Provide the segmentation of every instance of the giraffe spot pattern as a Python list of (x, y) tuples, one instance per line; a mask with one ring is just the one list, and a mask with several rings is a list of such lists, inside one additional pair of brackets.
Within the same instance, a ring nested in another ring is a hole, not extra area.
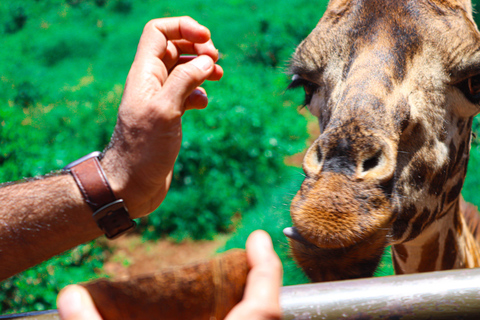
[[(468, 151), (471, 120), (452, 112), (458, 99), (450, 99), (445, 89), (464, 79), (445, 66), (454, 60), (463, 57), (470, 37), (478, 42), (478, 33), (471, 22), (471, 26), (455, 19), (465, 19), (466, 13), (459, 8), (454, 0), (409, 1), (405, 0), (330, 0), (326, 14), (316, 28), (297, 48), (290, 69), (296, 74), (320, 85), (322, 89), (315, 93), (314, 106), (310, 106), (319, 119), (321, 134), (318, 140), (327, 139), (329, 146), (322, 145), (323, 172), (307, 177), (292, 207), (292, 217), (301, 213), (295, 225), (304, 225), (303, 233), (317, 236), (322, 229), (320, 241), (329, 245), (328, 239), (340, 239), (339, 232), (346, 245), (336, 267), (325, 266), (325, 276), (319, 275), (316, 279), (335, 278), (336, 269), (345, 269), (346, 261), (353, 258), (347, 250), (351, 245), (360, 247), (362, 236), (375, 222), (371, 212), (389, 205), (388, 231), (392, 241), (424, 241), (425, 237), (418, 237), (424, 229), (446, 215), (456, 211), (468, 161)], [(406, 247), (395, 245), (394, 261), (396, 269), (407, 268), (409, 259), (418, 262), (422, 271), (434, 270), (435, 264), (447, 268), (455, 264), (456, 234), (463, 231), (457, 215), (453, 221), (455, 234), (434, 236), (425, 245), (421, 259), (408, 256)], [(396, 153), (394, 176), (388, 181), (378, 179), (371, 195), (360, 184), (358, 189), (355, 184), (363, 179), (372, 183), (374, 175), (356, 176), (370, 152), (366, 151), (376, 140), (370, 137), (381, 137)], [(329, 257), (327, 251), (303, 254), (301, 266), (313, 271), (317, 264)], [(343, 175), (350, 186), (344, 189), (336, 180), (324, 180), (321, 175)], [(327, 184), (331, 190), (342, 190), (336, 197), (325, 196), (322, 190)], [(359, 218), (351, 228), (344, 227), (352, 213)], [(359, 263), (376, 259), (364, 259), (365, 247), (354, 258)], [(438, 39), (437, 33), (446, 30), (444, 35), (453, 41), (446, 43)], [(444, 57), (452, 46), (462, 47), (460, 51)], [(380, 190), (380, 201), (377, 205), (374, 198)], [(439, 245), (439, 239), (445, 240), (446, 245)], [(347, 205), (355, 210), (342, 210)], [(316, 260), (315, 264), (308, 263), (307, 259)], [(360, 227), (358, 232), (349, 229)], [(353, 277), (364, 271), (358, 270)], [(353, 201), (359, 206), (350, 206)], [(365, 159), (358, 155), (363, 152)], [(423, 256), (428, 253), (430, 260)], [(366, 269), (371, 270), (371, 262)]]
[(401, 261), (406, 262), (408, 258), (408, 252), (403, 244), (399, 244), (394, 246), (395, 256), (399, 258)]
[(436, 270), (436, 263), (439, 255), (440, 245), (439, 238), (439, 234), (437, 234), (424, 245), (422, 249), (422, 256), (418, 268), (418, 272), (427, 272)]
[(457, 245), (453, 231), (451, 228), (448, 232), (445, 242), (445, 246), (443, 254), (442, 263), (442, 270), (448, 270), (453, 268), (456, 260)]
[(407, 239), (405, 241), (407, 242), (416, 238), (424, 229), (426, 223), (430, 217), (431, 211), (426, 208), (425, 207), (421, 214), (417, 217), (413, 223), (411, 232)]

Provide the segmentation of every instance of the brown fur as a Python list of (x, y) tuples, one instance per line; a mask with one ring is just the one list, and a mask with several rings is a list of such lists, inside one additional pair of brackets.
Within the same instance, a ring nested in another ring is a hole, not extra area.
[(418, 272), (478, 265), (480, 261), (478, 242), (480, 219), (459, 199), (468, 161), (472, 118), (480, 109), (465, 97), (465, 79), (480, 72), (480, 57), (476, 54), (480, 45), (480, 36), (473, 22), (470, 2), (457, 0), (331, 0), (325, 14), (311, 34), (298, 47), (291, 61), (291, 72), (310, 84), (306, 91), (309, 110), (319, 119), (320, 135), (307, 152), (304, 161), (305, 181), (292, 203), (291, 212), (295, 227), (306, 242), (292, 241), (292, 253), (309, 276), (316, 281), (372, 276), (385, 245), (392, 244), (395, 267), (398, 273)]
[(480, 214), (477, 207), (472, 204), (465, 201), (461, 197), (460, 204), (460, 208), (461, 212), (463, 215), (467, 224), (468, 228), (472, 234), (475, 239), (480, 242)]

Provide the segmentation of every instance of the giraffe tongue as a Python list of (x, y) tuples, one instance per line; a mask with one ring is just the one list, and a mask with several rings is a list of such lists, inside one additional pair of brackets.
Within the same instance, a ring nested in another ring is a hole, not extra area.
[(311, 243), (302, 236), (298, 231), (296, 227), (288, 227), (283, 230), (284, 235), (289, 238), (296, 241), (308, 246), (313, 246), (313, 244)]

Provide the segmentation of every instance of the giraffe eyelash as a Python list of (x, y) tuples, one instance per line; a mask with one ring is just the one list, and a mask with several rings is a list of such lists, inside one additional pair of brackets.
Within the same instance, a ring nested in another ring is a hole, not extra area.
[(303, 87), (305, 92), (305, 99), (303, 104), (303, 108), (304, 107), (310, 104), (312, 98), (314, 93), (318, 90), (319, 86), (317, 84), (307, 80), (298, 75), (294, 74), (296, 75), (293, 75), (292, 80), (287, 89), (288, 90), (294, 89), (299, 87)]

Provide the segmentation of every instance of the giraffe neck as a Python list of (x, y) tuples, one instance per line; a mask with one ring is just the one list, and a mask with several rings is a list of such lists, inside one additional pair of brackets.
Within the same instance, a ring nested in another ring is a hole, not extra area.
[(404, 274), (444, 270), (464, 268), (472, 268), (480, 266), (480, 246), (467, 224), (461, 209), (461, 198), (459, 197), (447, 210), (444, 215), (429, 226), (416, 238), (410, 241), (392, 246), (392, 257), (396, 274)]

